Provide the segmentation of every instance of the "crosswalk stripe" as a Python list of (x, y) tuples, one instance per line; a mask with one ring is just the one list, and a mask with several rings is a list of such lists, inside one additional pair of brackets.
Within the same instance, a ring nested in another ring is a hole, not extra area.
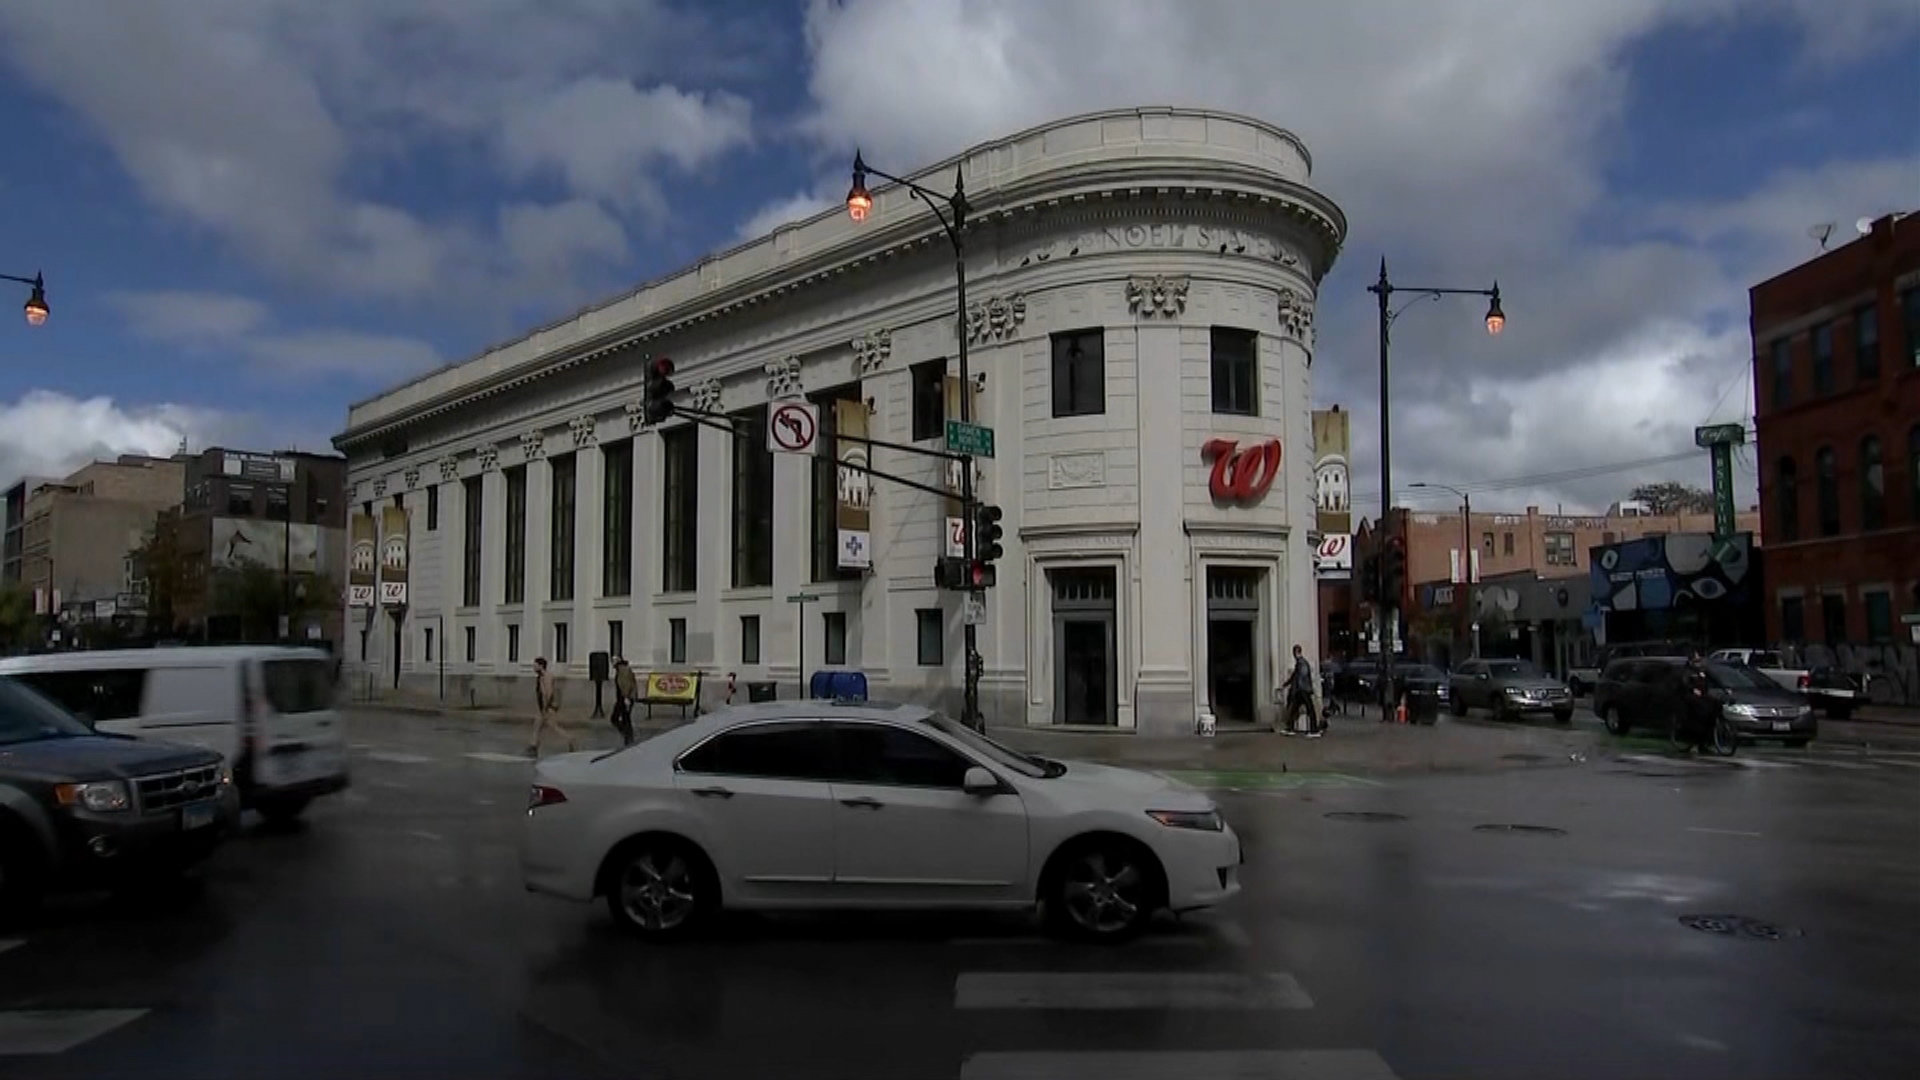
[(39, 1010), (0, 1012), (0, 1057), (15, 1055), (48, 1055), (59, 1054), (111, 1032), (146, 1015), (147, 1009), (99, 1009), (95, 1010)]
[(470, 759), (487, 762), (509, 764), (525, 764), (529, 760), (525, 754), (518, 755), (493, 752), (472, 752), (463, 755)]
[(964, 1009), (1153, 1010), (1185, 1009), (1224, 1010), (1297, 1010), (1313, 1008), (1312, 1000), (1290, 974), (1278, 973), (1171, 972), (965, 972), (955, 979), (955, 1008)]
[(1037, 1052), (972, 1054), (962, 1065), (960, 1080), (1163, 1080), (1172, 1076), (1192, 1080), (1397, 1080), (1396, 1074), (1377, 1053), (1363, 1050), (1238, 1050), (1234, 1051), (1152, 1052)]

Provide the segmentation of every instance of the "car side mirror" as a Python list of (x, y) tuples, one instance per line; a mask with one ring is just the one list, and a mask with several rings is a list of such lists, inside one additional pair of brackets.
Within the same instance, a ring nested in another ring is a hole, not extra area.
[(992, 773), (984, 767), (974, 766), (967, 769), (963, 777), (962, 789), (968, 794), (982, 797), (994, 795), (1004, 790), (1001, 781)]

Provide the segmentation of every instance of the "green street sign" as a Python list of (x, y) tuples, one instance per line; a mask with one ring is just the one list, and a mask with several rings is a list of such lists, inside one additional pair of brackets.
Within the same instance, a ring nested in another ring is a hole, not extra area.
[(992, 429), (984, 426), (949, 419), (946, 423), (946, 445), (949, 452), (987, 458), (994, 458), (994, 433)]
[(818, 602), (822, 597), (818, 594), (803, 592), (790, 595), (787, 598), (787, 602), (801, 604), (814, 602)]
[(1723, 445), (1727, 446), (1744, 444), (1746, 432), (1744, 423), (1730, 423), (1697, 427), (1695, 431), (1696, 446), (1706, 448)]

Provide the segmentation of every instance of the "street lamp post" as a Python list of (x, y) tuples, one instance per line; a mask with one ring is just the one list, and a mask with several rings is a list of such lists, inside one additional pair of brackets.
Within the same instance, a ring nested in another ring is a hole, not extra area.
[(25, 319), (30, 326), (38, 327), (45, 323), (50, 313), (50, 309), (47, 302), (43, 276), (37, 272), (33, 277), (0, 274), (0, 279), (24, 284), (31, 287), (30, 295), (23, 308)]
[[(866, 183), (869, 175), (905, 187), (935, 213), (953, 248), (956, 289), (956, 328), (961, 422), (971, 423), (971, 375), (968, 351), (966, 273), (966, 255), (962, 234), (972, 207), (965, 194), (962, 168), (956, 167), (952, 195), (937, 193), (912, 181), (870, 167), (857, 149), (852, 168), (852, 181), (846, 202), (850, 218), (856, 222), (865, 222), (874, 204)], [(964, 701), (965, 723), (984, 728), (979, 708), (979, 669), (976, 665), (977, 649), (977, 626), (970, 620), (964, 625)], [(961, 461), (962, 540), (964, 557), (971, 563), (975, 553), (975, 521), (972, 459), (968, 457)]]
[(1471, 537), (1471, 505), (1470, 494), (1461, 489), (1444, 484), (1427, 482), (1417, 482), (1410, 485), (1411, 488), (1444, 490), (1458, 496), (1462, 501), (1462, 542), (1460, 568), (1462, 595), (1463, 622), (1472, 624), (1463, 628), (1462, 640), (1471, 642), (1471, 657), (1477, 659), (1480, 653), (1477, 611), (1474, 602), (1475, 573), (1473, 567)]
[[(1506, 324), (1497, 280), (1490, 289), (1464, 289), (1396, 286), (1390, 280), (1383, 255), (1377, 281), (1366, 288), (1378, 297), (1380, 444), (1380, 466), (1382, 495), (1381, 528), (1385, 528), (1392, 506), (1389, 373), (1390, 365), (1390, 326), (1412, 303), (1452, 295), (1486, 296), (1490, 301), (1485, 320), (1488, 333), (1497, 336)], [(1387, 597), (1383, 589), (1376, 610), (1376, 636), (1381, 643), (1382, 661), (1382, 708), (1391, 709), (1393, 680), (1393, 651), (1389, 634), (1396, 624), (1398, 597)], [(1397, 312), (1392, 307), (1392, 298), (1396, 292), (1418, 294)]]

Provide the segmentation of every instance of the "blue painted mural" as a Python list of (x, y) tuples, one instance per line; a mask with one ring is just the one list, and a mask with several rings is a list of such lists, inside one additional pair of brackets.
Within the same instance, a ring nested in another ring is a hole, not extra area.
[(1738, 533), (1721, 545), (1710, 534), (1676, 534), (1648, 537), (1595, 548), (1592, 552), (1590, 575), (1593, 608), (1613, 612), (1673, 610), (1707, 604), (1744, 605), (1753, 601), (1757, 584), (1752, 533)]

